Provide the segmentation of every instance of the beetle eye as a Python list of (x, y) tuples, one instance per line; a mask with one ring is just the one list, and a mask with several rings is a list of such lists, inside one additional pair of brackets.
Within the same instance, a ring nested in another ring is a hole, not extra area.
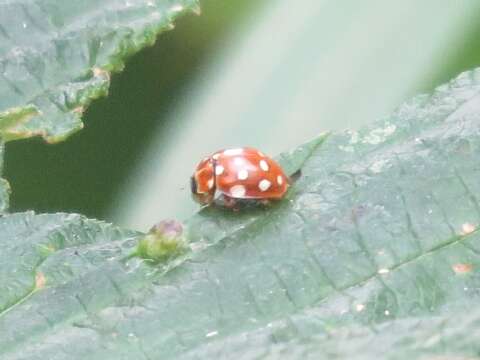
[(194, 176), (191, 176), (190, 181), (191, 188), (191, 192), (194, 194), (197, 194), (197, 183)]

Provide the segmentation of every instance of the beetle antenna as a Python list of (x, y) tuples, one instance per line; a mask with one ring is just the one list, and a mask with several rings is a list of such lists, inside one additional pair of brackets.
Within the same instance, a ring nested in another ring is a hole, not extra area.
[(191, 192), (194, 194), (198, 193), (197, 192), (197, 184), (195, 179), (194, 176), (191, 176), (190, 181)]

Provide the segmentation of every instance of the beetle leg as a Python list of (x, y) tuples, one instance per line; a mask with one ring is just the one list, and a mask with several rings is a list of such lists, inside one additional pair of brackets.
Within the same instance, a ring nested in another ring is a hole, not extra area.
[(236, 199), (224, 194), (223, 195), (223, 199), (225, 207), (235, 210), (239, 210), (237, 209), (236, 208), (237, 203)]
[(263, 199), (259, 200), (260, 203), (261, 204), (266, 207), (272, 205), (272, 201), (269, 199)]
[(296, 171), (287, 178), (287, 181), (289, 185), (291, 185), (295, 183), (302, 175), (301, 169), (299, 169)]

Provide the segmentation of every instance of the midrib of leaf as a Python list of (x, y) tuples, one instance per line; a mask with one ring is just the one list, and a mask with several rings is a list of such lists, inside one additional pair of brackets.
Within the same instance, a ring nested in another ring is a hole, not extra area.
[[(445, 242), (423, 252), (417, 255), (407, 259), (386, 269), (390, 272), (394, 271), (404, 266), (406, 266), (418, 261), (425, 257), (435, 255), (436, 252), (446, 248), (458, 244), (462, 244), (463, 246), (463, 241), (468, 239), (478, 233), (480, 232), (477, 230), (469, 234), (465, 235), (461, 235), (453, 236), (445, 241)], [(339, 291), (343, 291), (354, 288), (361, 285), (365, 284), (375, 278), (382, 279), (382, 275), (376, 272), (371, 276), (367, 277), (364, 279), (347, 286), (339, 288)], [(323, 301), (327, 299), (326, 298), (321, 300)]]

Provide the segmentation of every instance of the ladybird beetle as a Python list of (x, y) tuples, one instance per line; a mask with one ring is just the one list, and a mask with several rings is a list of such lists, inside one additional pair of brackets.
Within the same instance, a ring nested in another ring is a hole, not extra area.
[(232, 208), (238, 199), (244, 199), (259, 200), (263, 202), (267, 202), (272, 199), (281, 199), (285, 194), (290, 184), (290, 180), (279, 165), (272, 159), (254, 148), (246, 147), (221, 150), (201, 160), (191, 178), (191, 189), (193, 197), (196, 201), (203, 205), (211, 204), (214, 199), (215, 192), (219, 191), (223, 196), (225, 205)]

